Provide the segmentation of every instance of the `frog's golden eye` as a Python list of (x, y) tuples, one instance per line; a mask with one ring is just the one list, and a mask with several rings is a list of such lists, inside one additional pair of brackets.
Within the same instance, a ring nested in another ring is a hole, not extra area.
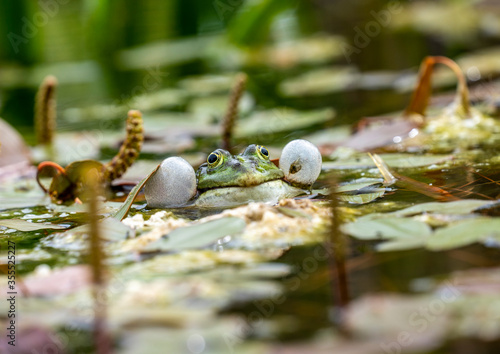
[(269, 159), (269, 153), (267, 149), (263, 146), (258, 145), (256, 150), (257, 150), (259, 156), (264, 159)]
[(222, 155), (219, 152), (215, 151), (217, 152), (212, 152), (207, 158), (207, 162), (210, 168), (212, 168), (216, 167), (220, 165), (223, 159)]

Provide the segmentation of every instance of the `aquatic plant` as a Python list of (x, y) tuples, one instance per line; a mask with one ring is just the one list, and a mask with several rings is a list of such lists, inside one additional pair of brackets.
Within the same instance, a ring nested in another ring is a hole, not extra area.
[(56, 99), (55, 94), (57, 86), (57, 80), (54, 76), (50, 75), (45, 77), (38, 90), (35, 100), (35, 107), (34, 118), (36, 138), (37, 144), (51, 146), (54, 139), (54, 134), (56, 127)]
[(231, 151), (231, 140), (233, 135), (234, 127), (238, 114), (238, 105), (242, 96), (244, 92), (247, 80), (247, 75), (241, 72), (236, 78), (234, 86), (233, 86), (227, 110), (225, 115), (222, 121), (222, 148), (226, 150)]
[[(98, 161), (92, 160), (87, 160), (77, 161), (70, 164), (65, 168), (52, 161), (44, 161), (38, 165), (37, 182), (44, 191), (50, 195), (52, 202), (57, 203), (71, 203), (79, 200), (79, 198), (89, 186), (86, 176), (88, 171), (94, 169), (98, 172), (102, 184), (109, 186), (112, 181), (122, 176), (139, 155), (144, 137), (143, 134), (142, 113), (136, 110), (129, 110), (126, 125), (127, 135), (116, 156), (109, 162), (104, 164)], [(48, 175), (53, 177), (50, 185), (48, 189), (40, 182), (41, 176)]]

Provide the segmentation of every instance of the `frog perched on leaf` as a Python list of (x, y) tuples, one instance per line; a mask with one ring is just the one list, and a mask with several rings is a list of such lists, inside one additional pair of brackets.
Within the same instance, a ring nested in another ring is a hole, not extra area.
[(238, 155), (232, 155), (226, 150), (218, 149), (209, 154), (206, 162), (199, 167), (196, 173), (189, 163), (180, 157), (171, 157), (163, 161), (159, 168), (145, 184), (145, 193), (148, 206), (154, 208), (178, 207), (190, 205), (201, 207), (227, 207), (239, 205), (251, 202), (270, 202), (274, 203), (281, 199), (290, 198), (309, 193), (312, 186), (320, 174), (322, 161), (320, 153), (316, 146), (305, 140), (294, 140), (285, 146), (279, 162), (279, 169), (270, 159), (269, 152), (264, 146), (252, 144), (246, 148), (244, 152)]

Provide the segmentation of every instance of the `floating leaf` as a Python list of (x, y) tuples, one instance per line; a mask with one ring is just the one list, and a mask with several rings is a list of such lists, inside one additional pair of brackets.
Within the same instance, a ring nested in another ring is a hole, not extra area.
[(335, 115), (335, 111), (330, 108), (307, 111), (300, 111), (282, 108), (270, 110), (257, 112), (248, 117), (237, 122), (235, 129), (235, 137), (238, 138), (255, 136), (259, 136), (263, 134), (274, 134), (282, 132), (294, 131), (317, 124), (324, 123), (332, 119)]
[(64, 229), (68, 226), (55, 225), (51, 224), (39, 223), (28, 222), (27, 220), (17, 219), (4, 219), (0, 221), (0, 226), (4, 226), (10, 228), (25, 232), (34, 231), (45, 229)]
[[(100, 232), (102, 236), (103, 240), (110, 241), (118, 241), (123, 240), (132, 236), (134, 231), (131, 228), (115, 218), (109, 217), (99, 221)], [(65, 234), (78, 235), (84, 236), (90, 234), (89, 225), (85, 224), (66, 231)]]
[(385, 188), (379, 188), (374, 191), (375, 192), (370, 193), (350, 194), (339, 194), (338, 197), (340, 200), (356, 204), (365, 204), (370, 202), (378, 198), (383, 196), (385, 193)]
[[(396, 168), (414, 168), (440, 164), (452, 159), (453, 155), (415, 155), (403, 153), (395, 153), (393, 154), (382, 154), (378, 155), (389, 167)], [(347, 161), (323, 162), (323, 169), (343, 169), (366, 168), (370, 168), (375, 167), (375, 164), (368, 155), (363, 154), (355, 158), (351, 158)]]
[(5, 184), (2, 186), (6, 189), (0, 189), (0, 210), (12, 208), (20, 208), (29, 207), (37, 205), (44, 204), (46, 195), (42, 190), (31, 183), (26, 184), (24, 181), (20, 183), (12, 184)]
[(276, 209), (281, 213), (290, 217), (295, 218), (305, 218), (309, 220), (313, 219), (312, 218), (312, 216), (297, 209), (295, 209), (287, 207), (277, 207)]
[(426, 242), (427, 237), (417, 237), (413, 238), (400, 238), (381, 243), (381, 244), (377, 245), (376, 249), (381, 252), (398, 251), (407, 250), (424, 247)]
[(370, 240), (393, 238), (422, 238), (430, 235), (432, 231), (430, 227), (426, 223), (416, 220), (406, 218), (388, 217), (374, 220), (359, 220), (343, 225), (342, 230), (348, 234), (359, 239)]
[(340, 66), (336, 67), (323, 68), (310, 71), (295, 77), (284, 80), (279, 86), (280, 92), (286, 97), (312, 96), (329, 94), (350, 89), (355, 88), (359, 81), (360, 75), (358, 71), (351, 66)]
[(475, 210), (475, 209), (485, 205), (492, 204), (492, 201), (482, 200), (476, 200), (471, 199), (467, 200), (464, 200), (448, 202), (433, 202), (420, 204), (407, 208), (392, 213), (389, 215), (406, 216), (415, 215), (425, 213), (431, 213), (433, 212), (443, 214), (468, 214)]
[(218, 219), (204, 223), (178, 228), (168, 234), (168, 238), (163, 238), (154, 242), (149, 244), (144, 250), (149, 252), (154, 251), (178, 251), (188, 249), (204, 247), (212, 243), (225, 236), (239, 234), (245, 229), (246, 224), (243, 219), (235, 217), (225, 217), (227, 218)]
[(414, 129), (418, 128), (418, 124), (412, 120), (391, 119), (383, 124), (377, 124), (366, 128), (357, 132), (343, 142), (341, 146), (352, 148), (361, 151), (368, 151), (379, 147), (383, 147), (394, 144), (395, 137), (404, 138), (414, 135), (412, 134), (417, 131)]
[(465, 220), (454, 223), (446, 227), (437, 230), (427, 241), (427, 248), (434, 250), (446, 250), (461, 247), (476, 242), (482, 242), (492, 238), (497, 242), (500, 243), (500, 218), (494, 218), (480, 217), (478, 218)]
[(368, 178), (360, 178), (362, 179), (358, 179), (351, 182), (345, 183), (340, 184), (335, 190), (339, 193), (345, 192), (356, 191), (364, 189), (368, 187), (375, 186), (379, 186), (381, 185), (383, 181), (382, 179)]

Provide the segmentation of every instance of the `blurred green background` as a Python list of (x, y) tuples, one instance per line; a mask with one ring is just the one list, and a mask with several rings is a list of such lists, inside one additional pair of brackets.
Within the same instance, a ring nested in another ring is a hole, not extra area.
[[(492, 0), (393, 1), (365, 0), (352, 2), (331, 0), (182, 0), (107, 1), (91, 0), (19, 0), (0, 2), (0, 115), (22, 132), (28, 141), (32, 142), (33, 98), (44, 76), (52, 73), (59, 80), (58, 101), (58, 127), (63, 130), (81, 129), (87, 120), (122, 117), (122, 110), (111, 109), (122, 105), (141, 109), (133, 98), (150, 96), (164, 89), (175, 89), (163, 95), (169, 99), (147, 106), (157, 112), (191, 112), (189, 99), (196, 95), (228, 93), (232, 75), (241, 70), (250, 75), (248, 89), (258, 108), (289, 107), (296, 109), (312, 109), (322, 107), (334, 107), (338, 114), (333, 124), (351, 123), (364, 115), (374, 115), (404, 108), (419, 64), (425, 55), (445, 55), (453, 58), (485, 48), (496, 48), (500, 41), (500, 4)], [(497, 76), (500, 55), (493, 53), (489, 68), (479, 67), (482, 81)], [(213, 75), (213, 81), (191, 82), (180, 82), (185, 77)], [(72, 109), (103, 105), (109, 109), (105, 112), (87, 111), (83, 113)], [(453, 81), (445, 81), (445, 85), (453, 85)]]

